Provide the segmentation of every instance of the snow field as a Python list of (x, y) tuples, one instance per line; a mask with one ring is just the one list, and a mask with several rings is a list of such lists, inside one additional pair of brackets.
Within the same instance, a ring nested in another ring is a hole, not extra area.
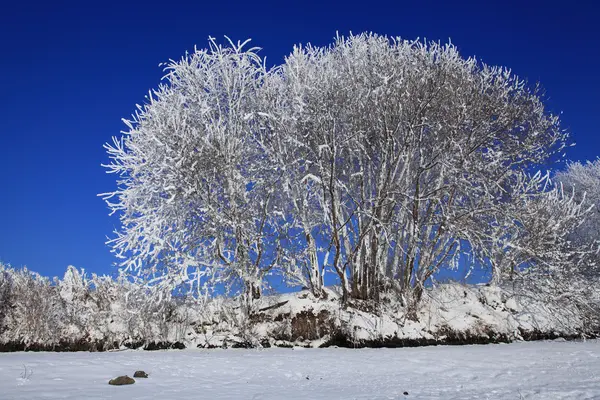
[[(17, 353), (0, 354), (0, 398), (9, 400), (40, 399), (107, 399), (126, 400), (151, 399), (286, 399), (456, 399), (600, 399), (600, 341), (560, 342), (554, 341), (475, 346), (445, 346), (393, 349), (302, 349), (227, 350), (141, 351), (126, 351), (99, 353)], [(134, 385), (117, 387), (107, 385), (108, 380), (118, 375), (131, 374), (141, 368), (150, 374), (149, 379), (138, 379)]]

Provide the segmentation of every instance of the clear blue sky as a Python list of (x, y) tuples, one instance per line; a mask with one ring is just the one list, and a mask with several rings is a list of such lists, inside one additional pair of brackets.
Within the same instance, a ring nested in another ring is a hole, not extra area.
[(296, 43), (329, 44), (337, 31), (358, 33), (367, 30), (410, 38), (418, 37), (445, 41), (450, 37), (465, 56), (476, 55), (487, 63), (504, 65), (531, 81), (541, 81), (550, 98), (548, 105), (555, 112), (563, 112), (563, 125), (570, 130), (577, 145), (567, 155), (574, 160), (594, 159), (600, 155), (600, 132), (596, 126), (600, 110), (600, 31), (598, 27), (600, 8), (591, 1), (477, 1), (469, 2), (449, 1), (331, 2), (323, 0), (318, 2), (194, 1), (184, 4), (172, 1), (130, 3), (105, 1), (45, 2), (10, 1), (0, 6), (0, 230), (0, 260), (16, 266), (27, 266), (45, 275), (62, 275), (69, 263), (95, 273), (114, 273), (113, 258), (104, 242), (119, 221), (109, 217), (103, 201), (95, 194), (112, 190), (115, 186), (114, 177), (106, 174), (100, 164), (107, 161), (102, 145), (123, 128), (121, 117), (128, 117), (150, 88), (156, 87), (162, 74), (159, 63), (180, 56), (195, 45), (205, 46), (209, 35), (219, 38), (226, 34), (235, 40), (250, 38), (272, 62), (280, 62)]

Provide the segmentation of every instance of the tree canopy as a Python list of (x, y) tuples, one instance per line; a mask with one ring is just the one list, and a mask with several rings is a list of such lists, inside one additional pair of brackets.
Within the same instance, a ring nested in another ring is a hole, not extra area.
[(494, 282), (511, 279), (525, 271), (559, 275), (589, 249), (568, 239), (590, 211), (583, 198), (573, 196), (540, 171), (553, 156), (562, 152), (568, 138), (557, 117), (545, 109), (541, 91), (504, 68), (487, 65), (472, 57), (463, 58), (454, 45), (405, 40), (368, 33), (337, 38), (330, 47), (296, 46), (282, 65), (268, 69), (257, 48), (249, 48), (247, 42), (221, 45), (211, 38), (209, 46), (166, 64), (164, 81), (126, 123), (128, 130), (105, 146), (111, 159), (107, 172), (118, 174), (117, 190), (102, 195), (113, 212), (119, 213), (123, 225), (110, 242), (125, 271), (143, 274), (150, 282), (170, 288), (185, 285), (202, 297), (218, 288), (241, 293), (248, 307), (261, 294), (269, 274), (279, 274), (287, 283), (307, 285), (319, 297), (326, 273), (336, 275), (345, 299), (377, 300), (383, 293), (395, 293), (406, 305), (417, 305), (425, 285), (437, 271), (464, 263), (490, 269)]

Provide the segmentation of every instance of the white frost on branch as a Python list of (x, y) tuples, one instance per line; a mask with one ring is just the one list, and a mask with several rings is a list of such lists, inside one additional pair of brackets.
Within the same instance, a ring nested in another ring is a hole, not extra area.
[(550, 249), (551, 244), (566, 245), (565, 237), (584, 219), (587, 212), (580, 199), (567, 196), (540, 173), (529, 175), (564, 149), (568, 134), (561, 128), (558, 117), (547, 112), (538, 86), (530, 88), (507, 68), (488, 66), (473, 58), (463, 58), (454, 45), (405, 40), (370, 34), (337, 38), (332, 47), (296, 46), (283, 64), (268, 71), (256, 48), (245, 48), (246, 42), (221, 46), (211, 39), (209, 49), (199, 50), (167, 64), (165, 80), (126, 123), (129, 130), (105, 146), (111, 159), (106, 171), (118, 175), (117, 190), (102, 195), (112, 212), (118, 212), (123, 226), (110, 242), (125, 271), (139, 273), (167, 287), (184, 283), (203, 295), (217, 286), (241, 293), (248, 307), (267, 286), (266, 276), (277, 274), (291, 284), (308, 285), (316, 296), (322, 294), (324, 274), (332, 271), (340, 281), (344, 302), (351, 298), (377, 300), (384, 292), (395, 292), (416, 308), (425, 286), (441, 268), (454, 268), (465, 262), (490, 268), (497, 283), (524, 268), (562, 268), (571, 256), (588, 250), (570, 248), (562, 255)]

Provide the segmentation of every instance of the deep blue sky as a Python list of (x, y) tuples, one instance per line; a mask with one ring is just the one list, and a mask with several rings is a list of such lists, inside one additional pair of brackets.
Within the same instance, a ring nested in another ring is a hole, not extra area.
[(121, 117), (128, 117), (150, 88), (156, 87), (162, 74), (159, 63), (180, 56), (195, 45), (205, 47), (209, 35), (220, 38), (225, 34), (236, 40), (250, 38), (272, 62), (280, 62), (296, 43), (329, 44), (338, 29), (341, 33), (371, 31), (412, 39), (418, 37), (446, 41), (449, 37), (466, 55), (476, 55), (487, 63), (509, 66), (516, 73), (533, 81), (541, 81), (550, 98), (548, 105), (555, 112), (563, 112), (563, 123), (571, 132), (578, 145), (568, 153), (569, 159), (584, 160), (600, 156), (599, 132), (596, 126), (600, 112), (600, 31), (598, 27), (600, 10), (592, 1), (538, 2), (523, 0), (516, 2), (400, 1), (322, 2), (282, 1), (270, 4), (263, 2), (197, 1), (181, 4), (171, 1), (133, 3), (81, 1), (76, 3), (52, 2), (2, 2), (0, 13), (0, 261), (30, 268), (46, 275), (61, 275), (69, 263), (95, 273), (113, 273), (113, 257), (104, 243), (118, 222), (115, 218), (109, 218), (107, 208), (95, 194), (114, 189), (114, 176), (106, 175), (100, 164), (107, 161), (102, 145), (123, 128)]

